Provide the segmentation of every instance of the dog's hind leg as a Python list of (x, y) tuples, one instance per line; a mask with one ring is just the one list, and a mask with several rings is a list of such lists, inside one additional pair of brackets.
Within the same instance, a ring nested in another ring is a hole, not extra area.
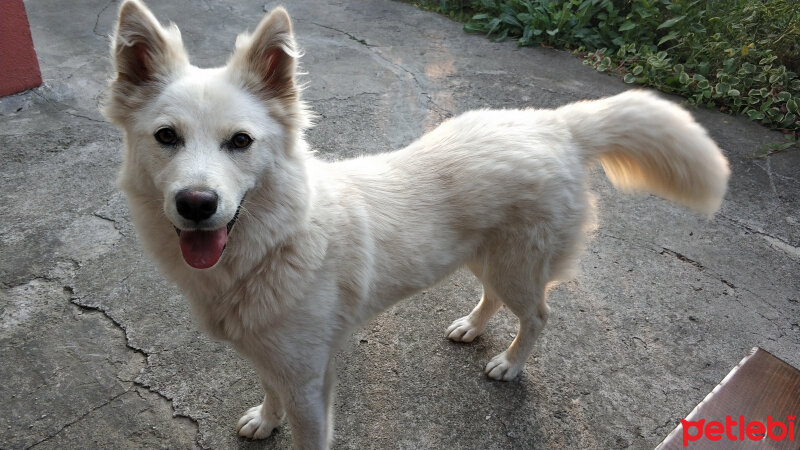
[[(485, 367), (485, 372), (488, 377), (498, 380), (507, 381), (514, 379), (520, 374), (531, 351), (538, 337), (546, 323), (549, 309), (544, 300), (545, 293), (543, 287), (539, 292), (529, 294), (528, 298), (520, 302), (513, 301), (507, 302), (509, 309), (517, 315), (520, 321), (520, 329), (514, 340), (507, 350), (493, 357)], [(532, 307), (518, 307), (526, 301), (530, 302)]]
[(520, 374), (532, 349), (548, 318), (549, 309), (546, 303), (546, 286), (549, 280), (550, 255), (535, 251), (522, 253), (509, 252), (504, 255), (499, 250), (493, 259), (494, 264), (489, 264), (481, 281), (520, 319), (519, 332), (508, 349), (492, 358), (485, 368), (486, 375), (493, 379), (507, 381), (514, 379)]
[[(488, 321), (503, 305), (502, 301), (484, 284), (483, 289), (483, 293), (480, 301), (468, 315), (455, 320), (447, 329), (445, 333), (446, 337), (451, 340), (457, 342), (471, 342), (483, 333)], [(468, 264), (471, 271), (480, 279), (483, 271), (483, 265), (477, 262), (472, 262)]]
[(262, 439), (268, 437), (274, 429), (281, 425), (285, 417), (285, 413), (280, 398), (266, 383), (262, 382), (265, 394), (262, 404), (251, 408), (241, 417), (237, 424), (237, 431), (240, 436), (252, 439)]

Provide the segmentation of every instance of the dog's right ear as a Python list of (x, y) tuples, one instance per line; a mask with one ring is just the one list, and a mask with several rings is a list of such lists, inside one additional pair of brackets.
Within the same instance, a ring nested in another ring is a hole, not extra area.
[(121, 5), (113, 43), (112, 53), (118, 78), (125, 82), (140, 85), (159, 78), (167, 77), (174, 71), (182, 66), (188, 65), (188, 57), (185, 51), (179, 29), (173, 24), (168, 28), (162, 27), (149, 9), (140, 0), (127, 0)]
[(141, 99), (171, 76), (190, 64), (178, 28), (173, 23), (168, 27), (162, 27), (150, 10), (140, 0), (127, 0), (120, 6), (117, 24), (114, 34), (111, 51), (115, 74), (110, 84), (111, 91), (109, 101), (104, 108), (104, 114), (114, 122), (122, 121), (126, 110), (134, 108), (136, 99)]

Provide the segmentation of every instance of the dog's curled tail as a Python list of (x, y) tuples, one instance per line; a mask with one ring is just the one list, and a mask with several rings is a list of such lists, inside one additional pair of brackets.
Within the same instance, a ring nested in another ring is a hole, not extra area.
[(688, 112), (676, 105), (645, 91), (634, 90), (599, 100), (578, 102), (557, 109), (577, 142), (586, 162), (599, 161), (613, 185), (620, 190), (632, 192), (643, 191), (652, 193), (711, 216), (719, 209), (726, 190), (730, 171), (727, 160), (714, 142)]

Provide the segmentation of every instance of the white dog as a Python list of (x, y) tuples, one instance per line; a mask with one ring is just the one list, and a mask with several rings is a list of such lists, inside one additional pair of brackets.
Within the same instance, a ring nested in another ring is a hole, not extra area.
[(647, 92), (635, 91), (600, 100), (575, 103), (553, 110), (473, 111), (451, 119), (402, 150), (333, 163), (316, 160), (302, 137), (310, 121), (294, 77), (298, 54), (288, 13), (280, 7), (266, 16), (251, 35), (241, 35), (226, 66), (204, 70), (191, 65), (176, 26), (163, 27), (140, 1), (130, 0), (122, 4), (112, 46), (115, 74), (103, 113), (124, 131), (126, 150), (119, 183), (127, 195), (139, 235), (168, 277), (182, 289), (206, 331), (228, 342), (253, 363), (266, 393), (263, 403), (247, 411), (238, 423), (238, 434), (255, 439), (267, 437), (288, 416), (297, 448), (327, 448), (332, 436), (333, 355), (352, 330), (397, 301), (432, 285), (465, 264), (483, 284), (483, 296), (472, 312), (452, 323), (445, 333), (450, 340), (470, 342), (482, 333), (489, 318), (505, 304), (520, 320), (520, 331), (509, 348), (489, 361), (484, 372), (493, 379), (510, 380), (518, 376), (549, 314), (545, 299), (547, 284), (566, 277), (581, 246), (592, 214), (586, 184), (588, 168), (599, 162), (616, 188), (654, 193), (710, 215), (720, 207), (730, 170), (720, 150), (686, 111)]

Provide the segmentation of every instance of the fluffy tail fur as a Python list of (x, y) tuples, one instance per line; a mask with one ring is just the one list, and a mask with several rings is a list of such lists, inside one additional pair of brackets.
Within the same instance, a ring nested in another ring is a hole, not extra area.
[(557, 109), (579, 145), (586, 162), (599, 161), (613, 185), (620, 190), (632, 192), (646, 191), (710, 215), (719, 209), (725, 193), (730, 172), (727, 160), (702, 127), (682, 108), (645, 91), (634, 90), (599, 100), (574, 103)]

